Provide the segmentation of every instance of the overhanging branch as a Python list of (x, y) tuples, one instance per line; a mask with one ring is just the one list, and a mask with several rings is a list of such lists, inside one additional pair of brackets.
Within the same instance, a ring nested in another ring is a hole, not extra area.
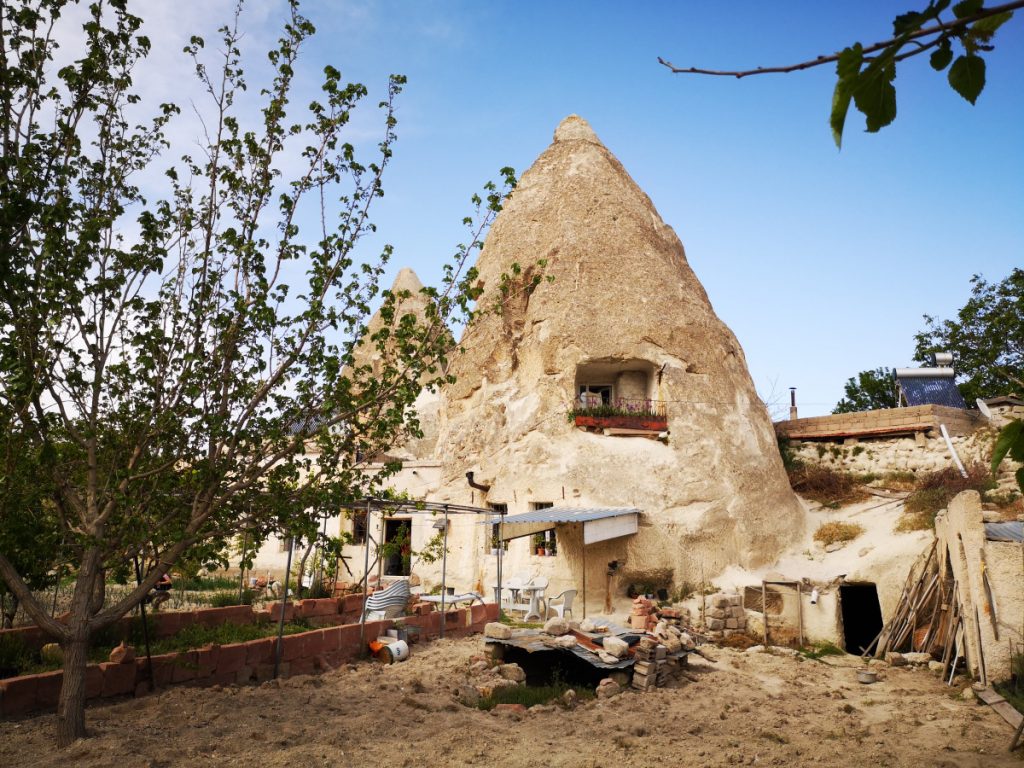
[[(935, 35), (948, 36), (952, 33), (983, 19), (1024, 8), (1024, 0), (1016, 0), (1008, 3), (990, 8), (986, 8), (971, 16), (940, 23), (930, 27), (920, 29), (905, 36), (897, 36), (863, 48), (863, 54), (868, 55), (885, 49), (899, 42), (911, 42), (919, 38)], [(748, 76), (775, 73), (787, 73), (809, 69), (835, 62), (839, 59), (840, 51), (830, 55), (821, 55), (813, 59), (790, 65), (767, 67), (760, 67), (750, 70), (714, 70), (695, 67), (678, 67), (660, 56), (657, 61), (675, 74), (696, 74), (714, 76), (727, 76), (739, 79)], [(906, 54), (902, 58), (921, 53), (927, 48), (924, 46)]]

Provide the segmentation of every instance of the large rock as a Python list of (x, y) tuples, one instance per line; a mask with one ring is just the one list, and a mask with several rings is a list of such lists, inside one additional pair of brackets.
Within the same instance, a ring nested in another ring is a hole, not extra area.
[(543, 628), (543, 632), (550, 635), (559, 636), (567, 634), (569, 631), (569, 624), (564, 618), (555, 616), (546, 621)]
[[(476, 266), (483, 289), (480, 306), (501, 305), (502, 311), (482, 314), (465, 330), (463, 354), (453, 357), (450, 369), (456, 383), (444, 388), (437, 448), (444, 480), (432, 498), (442, 502), (507, 504), (509, 513), (527, 512), (536, 501), (576, 507), (629, 507), (644, 510), (638, 534), (600, 545), (602, 554), (587, 558), (587, 583), (604, 583), (606, 560), (624, 557), (633, 567), (672, 569), (677, 584), (734, 565), (753, 568), (768, 564), (802, 533), (803, 513), (785, 474), (768, 414), (754, 388), (738, 340), (716, 315), (673, 230), (662, 221), (652, 203), (582, 118), (570, 116), (558, 127), (551, 145), (525, 174), (492, 227)], [(665, 441), (628, 438), (583, 430), (565, 416), (579, 402), (580, 386), (612, 387), (611, 396), (633, 407), (654, 399), (664, 404), (667, 422)], [(550, 565), (552, 580), (578, 584), (583, 564), (581, 540), (569, 536), (559, 540), (559, 559)], [(472, 558), (458, 566), (468, 573), (493, 567), (480, 529), (466, 525), (462, 540), (449, 544)], [(483, 495), (466, 484), (467, 469), (489, 490)]]
[(618, 659), (625, 657), (628, 652), (629, 646), (627, 642), (615, 636), (610, 636), (603, 639), (603, 647), (605, 652)]
[(526, 678), (526, 672), (517, 664), (511, 663), (501, 665), (497, 668), (500, 676), (505, 679), (517, 683), (525, 682)]
[(509, 639), (512, 635), (512, 629), (507, 625), (497, 622), (488, 622), (484, 628), (484, 636), (493, 639)]

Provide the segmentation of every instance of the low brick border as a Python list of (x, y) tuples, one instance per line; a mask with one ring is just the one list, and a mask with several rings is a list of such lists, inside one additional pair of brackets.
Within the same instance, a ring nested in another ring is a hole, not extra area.
[[(152, 656), (154, 682), (157, 689), (179, 684), (205, 686), (262, 682), (272, 677), (275, 637), (269, 637), (240, 643), (208, 646), (179, 653)], [(283, 640), (279, 676), (284, 677), (321, 672), (362, 655), (359, 623), (336, 623), (325, 627), (285, 636)], [(38, 711), (55, 710), (63, 678), (61, 671), (0, 679), (0, 717), (10, 718)], [(88, 664), (86, 675), (86, 700), (130, 695), (142, 696), (149, 692), (145, 657), (122, 663)], [(445, 637), (459, 637), (481, 632), (485, 624), (498, 619), (498, 606), (494, 604), (477, 605), (467, 608), (402, 617), (404, 626), (419, 627), (421, 640), (437, 638), (444, 620)], [(171, 619), (172, 613), (160, 615), (162, 630), (158, 637), (169, 636), (166, 628), (177, 625), (179, 629), (197, 621), (212, 627), (217, 617), (226, 622), (242, 623), (242, 612), (232, 607), (195, 612), (191, 620)], [(307, 600), (288, 605), (287, 613), (308, 619), (341, 617), (342, 602), (361, 595), (325, 600)], [(367, 641), (382, 635), (396, 623), (391, 620), (366, 622), (365, 637)], [(327, 610), (326, 602), (335, 603), (335, 614), (317, 613)], [(255, 612), (245, 605), (250, 614), (281, 612), (278, 603), (269, 612)]]

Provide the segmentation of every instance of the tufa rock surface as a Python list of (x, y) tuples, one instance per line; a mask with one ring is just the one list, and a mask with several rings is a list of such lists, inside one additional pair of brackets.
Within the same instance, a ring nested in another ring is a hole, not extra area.
[[(493, 225), (476, 265), (484, 291), (481, 306), (501, 305), (503, 312), (484, 314), (466, 329), (461, 341), (465, 354), (454, 356), (450, 368), (457, 381), (444, 389), (437, 449), (444, 480), (434, 499), (456, 503), (504, 503), (511, 514), (527, 511), (535, 501), (570, 506), (635, 507), (642, 510), (639, 534), (591, 545), (587, 555), (589, 583), (603, 583), (605, 561), (624, 556), (632, 569), (669, 567), (677, 584), (734, 564), (753, 569), (771, 562), (803, 531), (803, 513), (785, 475), (769, 415), (756, 393), (737, 339), (717, 316), (674, 231), (662, 221), (653, 204), (583, 119), (573, 114), (558, 127), (553, 142), (525, 174)], [(664, 441), (586, 431), (568, 419), (583, 386), (611, 387), (611, 397), (663, 402), (669, 433)], [(559, 569), (551, 574), (568, 588), (579, 583), (583, 543), (577, 533), (559, 531)], [(483, 533), (479, 525), (475, 540), (461, 543), (485, 567)], [(471, 491), (463, 475), (469, 468), (489, 492)], [(541, 273), (546, 278), (530, 291), (531, 280)], [(512, 279), (501, 291), (503, 273)]]

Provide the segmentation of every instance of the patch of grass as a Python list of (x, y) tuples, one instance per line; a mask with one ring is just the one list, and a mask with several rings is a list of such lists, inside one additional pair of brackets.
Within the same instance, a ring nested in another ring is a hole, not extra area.
[(794, 491), (805, 497), (825, 505), (851, 503), (864, 497), (865, 493), (856, 479), (854, 475), (827, 467), (802, 464), (788, 471), (789, 481)]
[(864, 527), (858, 524), (833, 521), (821, 525), (813, 535), (813, 539), (826, 546), (834, 543), (851, 541), (864, 533)]
[(897, 491), (912, 490), (917, 479), (915, 473), (908, 471), (891, 471), (885, 473), (879, 477), (877, 483), (878, 487), (888, 490)]
[(799, 649), (799, 652), (807, 659), (819, 660), (828, 656), (839, 656), (846, 655), (846, 651), (838, 647), (830, 642), (826, 641)]
[(762, 738), (780, 744), (789, 744), (789, 739), (781, 734), (773, 731), (765, 730), (761, 730), (758, 735)]
[(547, 704), (561, 699), (567, 690), (571, 689), (575, 690), (580, 701), (595, 698), (594, 692), (585, 688), (577, 688), (566, 683), (558, 681), (550, 685), (542, 686), (536, 686), (518, 685), (495, 689), (491, 696), (483, 699), (476, 705), (482, 710), (490, 710), (498, 704), (521, 704), (527, 708), (540, 704)]
[(965, 490), (976, 490), (983, 493), (995, 487), (995, 482), (985, 467), (979, 464), (966, 467), (968, 473), (967, 477), (962, 477), (957, 469), (952, 467), (936, 472), (921, 474), (916, 480), (915, 489), (907, 498), (904, 504), (905, 511), (895, 529), (902, 532), (920, 530), (928, 530), (934, 527), (935, 517), (940, 510), (945, 509), (956, 495)]
[(174, 579), (174, 589), (185, 591), (205, 591), (228, 590), (234, 588), (237, 594), (239, 580), (225, 576), (195, 576), (193, 577), (184, 577)]
[(254, 591), (249, 589), (243, 589), (240, 600), (237, 588), (235, 589), (215, 592), (207, 601), (211, 607), (226, 607), (242, 605), (251, 605), (254, 599), (255, 595)]

